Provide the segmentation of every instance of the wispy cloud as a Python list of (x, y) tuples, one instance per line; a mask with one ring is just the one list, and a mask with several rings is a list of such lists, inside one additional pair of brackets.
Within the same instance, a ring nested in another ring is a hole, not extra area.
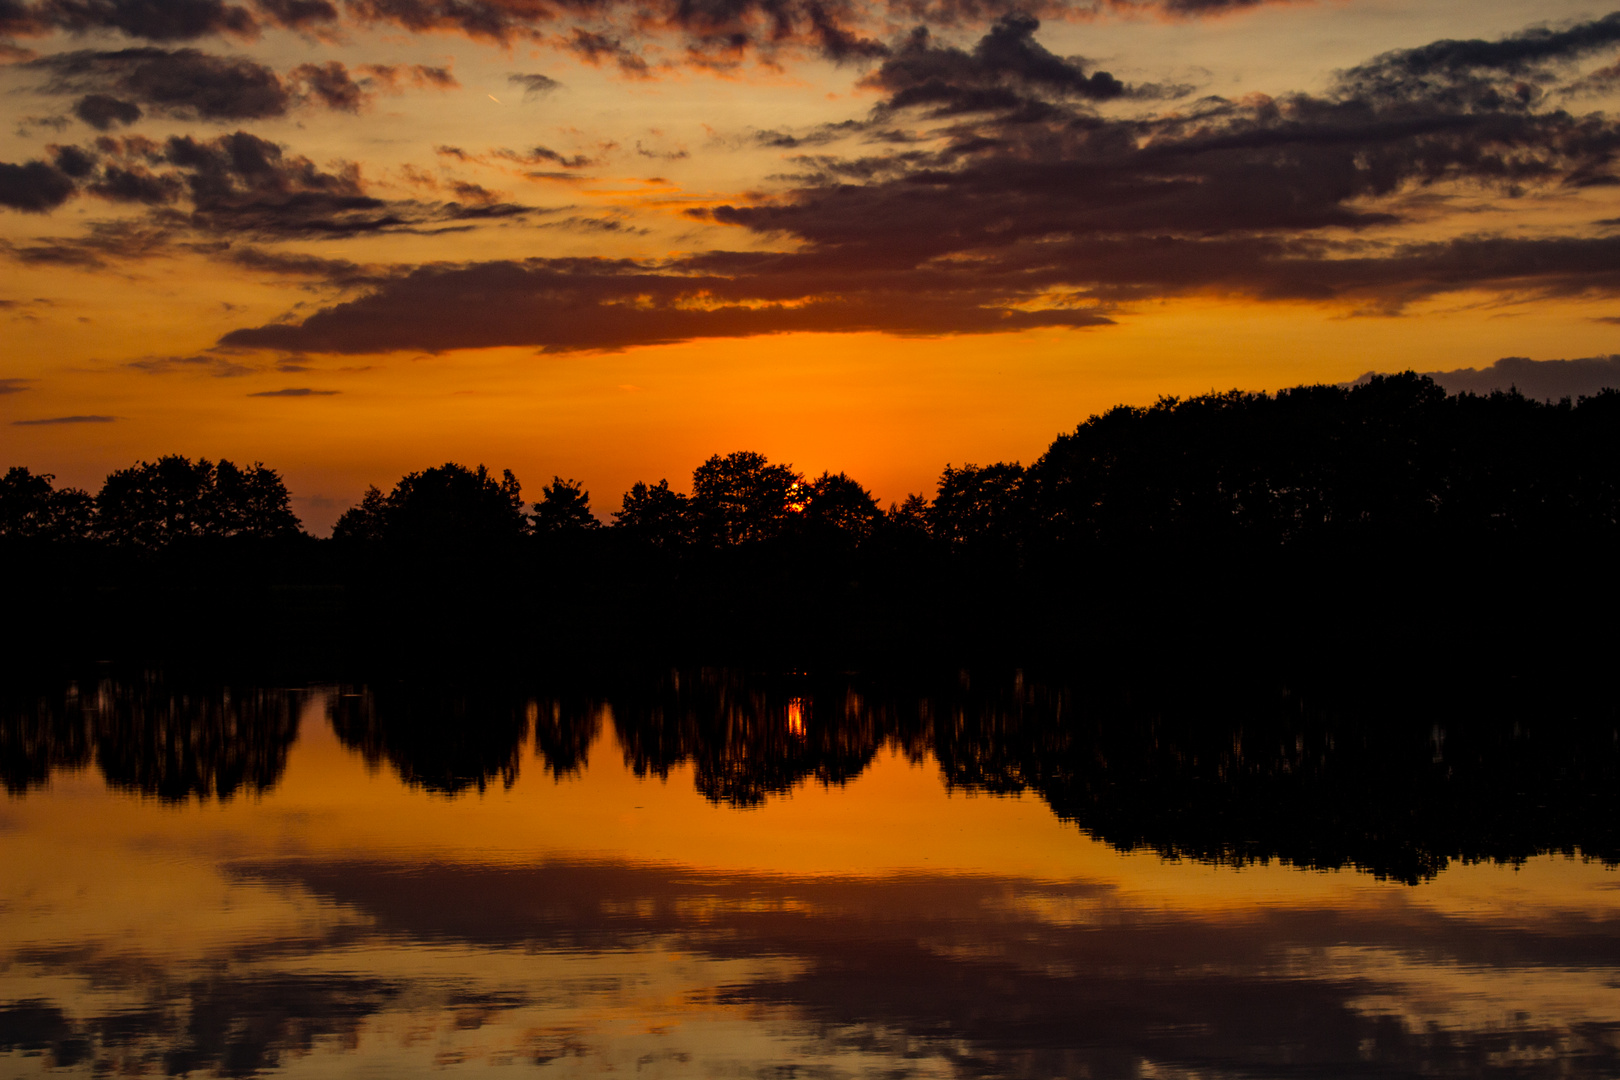
[(246, 396), (253, 397), (267, 397), (296, 398), (318, 396), (329, 396), (337, 394), (341, 391), (323, 389), (301, 388), (286, 388), (277, 390), (252, 393)]
[(59, 417), (21, 420), (13, 421), (13, 426), (34, 426), (98, 423), (110, 423), (116, 421), (118, 417), (106, 415), (73, 415)]

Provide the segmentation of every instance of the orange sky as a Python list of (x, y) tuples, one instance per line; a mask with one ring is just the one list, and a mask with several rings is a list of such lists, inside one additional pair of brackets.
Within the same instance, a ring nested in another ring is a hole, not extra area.
[(277, 25), (274, 5), (210, 0), (176, 23), (150, 24), (115, 2), (101, 25), (66, 22), (36, 2), (0, 29), (0, 79), (14, 123), (0, 133), (0, 465), (21, 464), (93, 490), (109, 470), (165, 453), (262, 461), (283, 473), (307, 526), (321, 532), (365, 487), (448, 459), (514, 469), (531, 493), (555, 474), (582, 479), (603, 516), (636, 479), (684, 481), (708, 454), (748, 448), (811, 472), (847, 470), (886, 502), (931, 486), (944, 464), (1035, 458), (1054, 435), (1108, 405), (1228, 388), (1269, 389), (1384, 370), (1481, 368), (1505, 356), (1572, 358), (1614, 353), (1620, 256), (1610, 158), (1620, 21), (1565, 0), (1537, 6), (1533, 25), (1521, 3), (1409, 0), (1187, 5), (1176, 0), (990, 8), (982, 21), (899, 4), (794, 6), (773, 26), (749, 0), (714, 7), (706, 23), (641, 0), (602, 0), (569, 13), (487, 0), (455, 7), (411, 0), (391, 22), (348, 0), (297, 26)]

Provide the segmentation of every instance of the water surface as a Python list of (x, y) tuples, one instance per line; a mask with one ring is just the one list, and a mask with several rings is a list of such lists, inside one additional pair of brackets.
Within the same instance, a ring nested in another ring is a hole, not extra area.
[(1613, 1075), (1620, 1070), (1620, 895), (1612, 842), (1618, 752), (1612, 724), (1368, 718), (1286, 702), (1189, 712), (1099, 707), (1082, 695), (1005, 678), (940, 694), (876, 693), (847, 681), (804, 684), (711, 672), (671, 674), (593, 694), (411, 686), (197, 687), (145, 675), (12, 695), (0, 725), (0, 867), (0, 1075), (391, 1076), (424, 1073), (880, 1076), (1191, 1076)]

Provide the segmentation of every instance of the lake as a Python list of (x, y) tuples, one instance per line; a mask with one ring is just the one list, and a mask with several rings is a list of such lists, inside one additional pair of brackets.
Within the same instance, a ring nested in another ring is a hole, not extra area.
[(102, 673), (9, 687), (0, 725), (0, 1075), (395, 1076), (417, 1074), (883, 1077), (1613, 1076), (1620, 1072), (1620, 742), (1613, 710), (1522, 692), (1451, 699), (1335, 695), (1281, 685), (1098, 688), (997, 672), (885, 681), (849, 675), (754, 674), (705, 669), (546, 684), (494, 679), (224, 685), (151, 673)]

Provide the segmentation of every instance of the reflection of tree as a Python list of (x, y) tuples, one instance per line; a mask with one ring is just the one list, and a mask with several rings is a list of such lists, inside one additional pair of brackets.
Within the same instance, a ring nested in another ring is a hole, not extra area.
[(228, 800), (239, 791), (261, 792), (278, 782), (298, 729), (297, 714), (290, 696), (281, 691), (178, 687), (154, 677), (134, 680), (104, 680), (87, 691), (73, 685), (60, 697), (41, 696), (8, 703), (0, 717), (0, 771), (9, 790), (16, 792), (45, 783), (53, 769), (81, 766), (93, 758), (110, 785), (176, 802), (192, 798)]
[(255, 793), (271, 788), (279, 780), (298, 729), (298, 716), (286, 693), (271, 690), (203, 691), (171, 688), (154, 679), (105, 689), (99, 705), (96, 759), (111, 786), (129, 788), (172, 801), (191, 797), (229, 799), (241, 788)]
[(405, 783), (451, 796), (472, 788), (482, 791), (497, 778), (509, 788), (518, 776), (521, 751), (529, 730), (526, 704), (515, 695), (476, 687), (466, 690), (448, 686), (393, 683), (341, 694), (334, 705), (332, 724), (342, 743), (360, 752), (370, 766), (387, 761)]
[(15, 795), (46, 784), (53, 771), (79, 768), (89, 763), (94, 742), (93, 714), (85, 711), (74, 689), (64, 697), (41, 695), (6, 699), (0, 707), (0, 778), (8, 792)]
[(544, 766), (558, 781), (581, 773), (587, 764), (589, 750), (601, 730), (601, 708), (593, 700), (573, 696), (539, 701), (532, 706), (536, 752), (544, 760)]
[(1558, 719), (1550, 703), (1538, 719), (1535, 704), (1509, 715), (1453, 710), (1392, 716), (1366, 709), (1308, 710), (1295, 697), (1230, 697), (1208, 693), (1169, 704), (1084, 703), (1072, 692), (1029, 690), (956, 704), (952, 723), (935, 724), (935, 752), (947, 782), (971, 790), (1038, 793), (1062, 817), (1119, 848), (1231, 864), (1276, 860), (1313, 868), (1353, 867), (1411, 883), (1432, 876), (1453, 860), (1514, 862), (1540, 853), (1577, 852), (1620, 862), (1620, 759), (1611, 724), (1585, 725)]
[(637, 775), (667, 777), (672, 769), (689, 761), (694, 765), (696, 787), (706, 798), (739, 807), (758, 805), (770, 795), (785, 793), (809, 777), (826, 784), (842, 784), (861, 774), (894, 729), (889, 712), (871, 706), (849, 686), (811, 688), (806, 694), (793, 687), (756, 685), (735, 673), (706, 670), (694, 673), (673, 672), (652, 686), (636, 686), (612, 699), (616, 729), (627, 763)]

